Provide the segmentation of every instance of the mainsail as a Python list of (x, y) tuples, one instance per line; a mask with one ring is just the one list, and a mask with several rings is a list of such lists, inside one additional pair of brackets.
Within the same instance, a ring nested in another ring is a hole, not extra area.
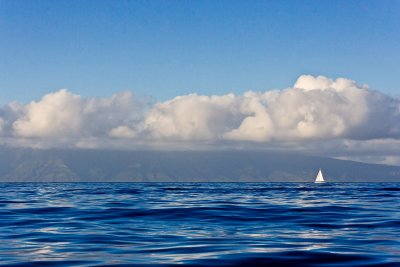
[(319, 171), (316, 177), (315, 183), (323, 183), (325, 182), (323, 176), (321, 169), (319, 169)]

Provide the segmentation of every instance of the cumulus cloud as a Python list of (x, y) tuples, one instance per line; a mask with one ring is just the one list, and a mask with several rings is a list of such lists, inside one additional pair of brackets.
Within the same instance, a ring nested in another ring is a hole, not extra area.
[(4, 129), (5, 123), (4, 119), (0, 117), (0, 135), (2, 135)]
[[(301, 75), (297, 80), (293, 88), (298, 88), (302, 89), (306, 91), (317, 90), (332, 90), (340, 92), (346, 90), (350, 88), (360, 88), (360, 86), (356, 84), (356, 82), (352, 80), (344, 78), (337, 78), (336, 81), (323, 76), (319, 76), (315, 77), (311, 75)], [(367, 89), (367, 86), (361, 86), (361, 88)]]
[(237, 110), (237, 100), (235, 95), (231, 94), (220, 96), (200, 96), (196, 94), (191, 94), (184, 96), (180, 96), (168, 101), (162, 103), (158, 103), (153, 106), (146, 115), (143, 122), (143, 129), (152, 137), (156, 139), (183, 140), (216, 140), (221, 139), (223, 134), (231, 128), (237, 121), (240, 116)]
[(64, 89), (57, 92), (46, 95), (38, 102), (32, 102), (25, 107), (25, 114), (13, 123), (13, 128), (16, 135), (22, 137), (63, 137), (77, 134), (80, 132), (82, 125), (82, 119), (81, 115), (82, 111), (82, 99), (79, 95), (75, 95)]
[(127, 126), (123, 125), (115, 128), (112, 128), (110, 131), (110, 136), (117, 138), (133, 138), (136, 136), (136, 132), (131, 128)]
[[(2, 109), (0, 113), (0, 133), (3, 133), (3, 143), (10, 143), (14, 145), (38, 147), (96, 147), (104, 143), (105, 139), (109, 138), (111, 129), (120, 127), (120, 125), (127, 123), (131, 124), (141, 116), (142, 108), (141, 104), (137, 101), (135, 101), (131, 92), (126, 92), (114, 94), (110, 97), (100, 98), (84, 98), (78, 95), (72, 93), (65, 89), (56, 92), (47, 94), (38, 101), (33, 101), (27, 105), (23, 105), (16, 103), (11, 103)], [(6, 115), (1, 116), (2, 113)]]
[[(2, 142), (16, 145), (42, 147), (57, 147), (61, 146), (94, 148), (99, 147), (112, 147), (133, 148), (138, 146), (156, 148), (168, 143), (177, 149), (182, 146), (198, 149), (206, 145), (210, 148), (222, 146), (258, 147), (295, 149), (306, 148), (312, 150), (314, 146), (333, 151), (339, 147), (347, 147), (348, 142), (360, 144), (371, 143), (370, 140), (400, 140), (400, 100), (371, 89), (352, 80), (343, 78), (332, 79), (322, 76), (302, 75), (293, 86), (285, 89), (262, 92), (247, 92), (242, 95), (229, 94), (208, 96), (193, 94), (178, 96), (170, 100), (150, 105), (134, 99), (132, 93), (125, 92), (102, 98), (84, 98), (65, 89), (45, 95), (38, 101), (33, 101), (26, 105), (11, 103), (0, 109), (0, 132)], [(352, 146), (352, 150), (358, 150), (357, 146)]]
[(352, 80), (341, 78), (334, 80), (321, 76), (316, 77), (305, 75), (299, 78), (293, 87), (281, 91), (257, 92), (248, 92), (239, 96), (231, 94), (220, 96), (199, 96), (195, 94), (177, 97), (172, 100), (156, 104), (148, 113), (144, 119), (144, 128), (155, 138), (171, 138), (177, 140), (228, 140), (258, 142), (263, 143), (341, 138), (362, 139), (386, 137), (399, 137), (399, 100), (390, 97), (364, 86), (359, 86)]

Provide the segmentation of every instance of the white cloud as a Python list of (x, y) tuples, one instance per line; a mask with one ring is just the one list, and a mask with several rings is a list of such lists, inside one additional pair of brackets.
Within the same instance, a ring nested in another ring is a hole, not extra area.
[(317, 147), (338, 157), (342, 156), (336, 150), (357, 151), (364, 144), (369, 147), (374, 143), (370, 140), (386, 140), (390, 143), (400, 139), (400, 100), (370, 89), (351, 80), (343, 78), (332, 79), (322, 76), (303, 75), (299, 77), (294, 86), (286, 89), (262, 92), (247, 92), (242, 95), (233, 94), (206, 96), (194, 94), (179, 96), (167, 101), (148, 105), (134, 99), (132, 93), (125, 92), (102, 98), (83, 98), (64, 89), (44, 96), (41, 100), (32, 102), (26, 105), (11, 103), (0, 109), (0, 132), (2, 143), (22, 146), (45, 147), (72, 147), (107, 148), (114, 147), (123, 148), (146, 147), (155, 149), (164, 147), (202, 149), (205, 145), (209, 148), (226, 147), (254, 147), (313, 150)]
[(343, 156), (335, 157), (336, 159), (347, 160), (355, 161), (359, 162), (368, 163), (383, 164), (387, 165), (400, 166), (400, 156), (398, 155), (377, 155), (379, 156), (371, 155), (358, 155), (354, 156)]
[(25, 114), (13, 123), (13, 128), (16, 135), (22, 137), (35, 137), (39, 138), (56, 137), (63, 137), (71, 135), (79, 134), (82, 126), (82, 118), (83, 100), (79, 95), (75, 95), (64, 89), (57, 92), (46, 95), (38, 102), (32, 102), (25, 107), (26, 111)]
[(110, 97), (100, 98), (84, 98), (78, 95), (72, 93), (65, 89), (56, 92), (47, 94), (40, 101), (33, 101), (25, 106), (17, 103), (11, 103), (1, 110), (3, 113), (7, 114), (6, 118), (1, 118), (1, 126), (2, 132), (9, 132), (9, 138), (7, 142), (17, 145), (36, 147), (90, 147), (101, 146), (105, 139), (109, 137), (110, 130), (114, 128), (118, 129), (121, 124), (132, 123), (139, 118), (142, 111), (139, 103), (134, 100), (131, 92), (126, 92), (115, 94)]
[(5, 124), (5, 123), (4, 119), (0, 117), (0, 135), (2, 135), (4, 130)]
[[(330, 79), (326, 77), (322, 76), (302, 75), (297, 80), (294, 86), (296, 88), (302, 89), (306, 91), (317, 90), (332, 90), (340, 92), (346, 90), (350, 88), (359, 88), (361, 87), (357, 85), (355, 81), (349, 79), (343, 78), (338, 78), (335, 80)], [(363, 86), (360, 88), (367, 88), (368, 87)]]
[(118, 128), (126, 124), (132, 124), (141, 118), (142, 114), (142, 107), (140, 103), (134, 100), (132, 92), (123, 92), (115, 94), (110, 97), (100, 98), (90, 98), (85, 100), (83, 109), (84, 125), (85, 125), (84, 132), (85, 137), (97, 137), (101, 136), (105, 138), (109, 136), (111, 129)]
[[(279, 91), (263, 92), (248, 92), (241, 96), (236, 96), (232, 94), (220, 96), (199, 96), (195, 94), (177, 97), (172, 100), (156, 104), (149, 112), (144, 120), (144, 128), (155, 138), (171, 138), (175, 140), (229, 140), (259, 142), (271, 142), (327, 139), (331, 138), (362, 137), (365, 126), (370, 124), (369, 115), (376, 113), (375, 103), (371, 96), (376, 93), (363, 86), (357, 86), (354, 81), (341, 78), (334, 80), (323, 77), (301, 76), (296, 83), (295, 87)], [(389, 101), (388, 97), (384, 97), (378, 101)], [(382, 113), (393, 112), (390, 110), (386, 110)], [(392, 127), (389, 123), (386, 127)]]
[(180, 96), (165, 102), (155, 104), (149, 111), (144, 119), (143, 128), (152, 137), (156, 139), (178, 140), (219, 140), (226, 130), (230, 129), (232, 124), (235, 124), (238, 115), (236, 110), (237, 108), (236, 97), (232, 94), (220, 96), (199, 96), (194, 94), (184, 96)]
[(131, 128), (127, 126), (123, 125), (115, 128), (112, 128), (110, 131), (110, 136), (117, 138), (132, 138), (136, 137), (136, 135), (135, 131)]
[(222, 136), (226, 139), (246, 141), (253, 141), (257, 142), (268, 141), (274, 136), (275, 127), (266, 107), (269, 99), (275, 99), (274, 94), (268, 93), (262, 94), (251, 92), (246, 92), (243, 97), (239, 97), (239, 110), (238, 114), (243, 118), (239, 126), (231, 129)]

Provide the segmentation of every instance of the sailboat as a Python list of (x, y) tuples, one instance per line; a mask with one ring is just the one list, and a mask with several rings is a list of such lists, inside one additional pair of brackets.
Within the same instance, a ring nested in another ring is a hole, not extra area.
[(321, 169), (319, 169), (319, 171), (316, 177), (315, 182), (316, 183), (324, 183), (325, 181), (323, 177), (323, 175)]

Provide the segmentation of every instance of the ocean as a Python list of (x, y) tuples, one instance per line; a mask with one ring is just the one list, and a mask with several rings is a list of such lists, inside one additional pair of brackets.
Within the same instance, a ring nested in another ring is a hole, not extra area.
[(0, 188), (0, 266), (249, 266), (400, 266), (400, 183), (328, 183), (324, 184), (304, 183), (1, 183)]

